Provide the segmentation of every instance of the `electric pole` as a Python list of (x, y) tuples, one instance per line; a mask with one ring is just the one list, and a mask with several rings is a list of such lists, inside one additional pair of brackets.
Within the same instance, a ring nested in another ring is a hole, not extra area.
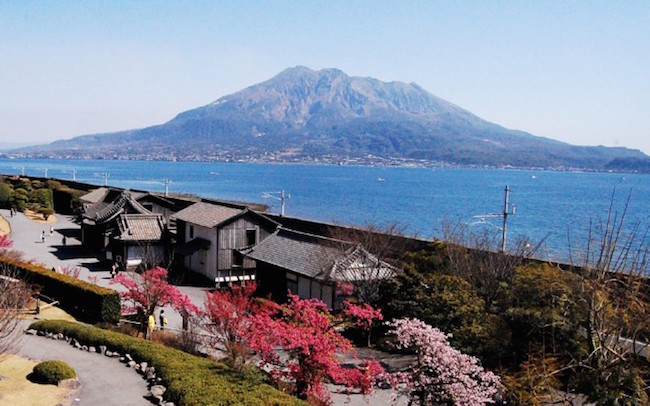
[(264, 192), (262, 193), (262, 197), (266, 198), (270, 198), (278, 200), (281, 202), (281, 211), (280, 216), (284, 217), (285, 211), (285, 200), (291, 197), (290, 196), (289, 194), (285, 194), (285, 190), (283, 189), (279, 192)]
[(169, 189), (169, 185), (171, 182), (172, 181), (166, 178), (163, 180), (165, 187), (165, 197), (168, 197)]
[(509, 199), (510, 189), (506, 184), (505, 189), (504, 205), (502, 217), (503, 216), (502, 236), (501, 251), (505, 252), (506, 247), (507, 231), (507, 220), (508, 216), (515, 213), (515, 206), (510, 206)]
[[(472, 217), (480, 220), (476, 222), (469, 225), (478, 224), (487, 224), (497, 228), (502, 231), (502, 239), (500, 247), (500, 252), (505, 252), (507, 239), (507, 220), (509, 215), (514, 215), (516, 207), (510, 204), (509, 198), (510, 190), (509, 186), (505, 185), (505, 189), (504, 204), (503, 209), (501, 213), (492, 213), (473, 216)], [(498, 217), (503, 217), (503, 222), (501, 228), (485, 219), (491, 218), (495, 218)]]

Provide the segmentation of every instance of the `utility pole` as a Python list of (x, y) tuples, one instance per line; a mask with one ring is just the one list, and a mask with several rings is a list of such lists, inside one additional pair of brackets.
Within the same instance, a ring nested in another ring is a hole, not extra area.
[(166, 178), (163, 180), (165, 187), (165, 197), (168, 197), (169, 189), (169, 185), (171, 182), (172, 181)]
[(506, 184), (505, 189), (504, 206), (502, 215), (503, 217), (502, 235), (501, 252), (505, 252), (506, 247), (507, 231), (507, 220), (508, 216), (515, 213), (515, 206), (510, 206), (509, 199), (510, 189)]
[(46, 168), (44, 168), (44, 177), (47, 178), (48, 178), (48, 169)]
[(104, 182), (104, 186), (107, 186), (108, 174), (109, 173), (105, 172), (103, 174)]
[[(509, 198), (510, 192), (510, 188), (506, 184), (505, 189), (504, 204), (503, 209), (501, 213), (492, 213), (473, 216), (473, 218), (478, 219), (478, 221), (469, 225), (478, 224), (487, 224), (497, 228), (502, 231), (502, 239), (500, 247), (500, 252), (505, 252), (506, 248), (507, 236), (507, 222), (508, 216), (516, 214), (515, 213), (516, 206), (510, 204)], [(503, 217), (503, 222), (501, 228), (485, 219), (491, 218), (495, 218), (498, 217)]]
[(72, 180), (76, 182), (76, 169), (72, 169), (73, 180), (72, 178)]
[(285, 200), (291, 197), (290, 196), (289, 194), (285, 194), (285, 190), (283, 189), (279, 192), (264, 192), (262, 193), (262, 197), (267, 198), (272, 198), (280, 201), (281, 203), (281, 211), (280, 216), (284, 217), (285, 211)]
[(283, 188), (281, 191), (281, 216), (284, 216), (285, 214), (285, 192)]

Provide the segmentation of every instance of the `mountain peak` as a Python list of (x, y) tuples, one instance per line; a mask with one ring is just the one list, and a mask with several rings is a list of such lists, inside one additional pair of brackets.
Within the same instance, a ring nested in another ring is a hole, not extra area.
[(103, 135), (84, 136), (57, 142), (41, 148), (51, 154), (53, 150), (95, 151), (93, 156), (121, 156), (135, 154), (139, 158), (173, 155), (173, 159), (255, 159), (289, 161), (333, 160), (372, 156), (377, 159), (420, 162), (424, 161), (462, 165), (488, 165), (493, 166), (602, 168), (614, 158), (648, 158), (638, 151), (590, 147), (577, 147), (518, 131), (509, 130), (480, 118), (465, 110), (433, 95), (415, 83), (385, 82), (376, 79), (350, 76), (335, 68), (316, 70), (303, 66), (296, 66), (284, 70), (270, 79), (221, 98), (211, 104), (181, 113), (168, 123), (143, 129)]

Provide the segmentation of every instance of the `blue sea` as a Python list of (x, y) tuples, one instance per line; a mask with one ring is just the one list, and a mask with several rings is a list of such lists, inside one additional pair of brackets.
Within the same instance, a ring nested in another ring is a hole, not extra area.
[(405, 227), (407, 232), (426, 239), (443, 238), (443, 223), (464, 224), (480, 233), (483, 227), (498, 232), (503, 219), (484, 215), (503, 212), (505, 185), (511, 189), (510, 201), (515, 207), (515, 214), (508, 217), (508, 242), (524, 235), (534, 243), (544, 241), (537, 256), (544, 259), (567, 260), (570, 252), (579, 252), (588, 238), (588, 229), (605, 221), (611, 202), (615, 212), (621, 215), (630, 196), (626, 215), (627, 231), (638, 221), (643, 232), (650, 226), (650, 175), (610, 173), (541, 171), (522, 170), (399, 168), (237, 163), (81, 160), (34, 160), (0, 159), (0, 172), (6, 174), (21, 174), (73, 180), (101, 185), (106, 181), (111, 186), (164, 192), (167, 179), (169, 192), (194, 194), (212, 198), (262, 203), (270, 206), (270, 211), (279, 213), (280, 201), (265, 197), (265, 193), (285, 191), (287, 195), (285, 215), (339, 224), (360, 225), (371, 223), (383, 226), (396, 223)]

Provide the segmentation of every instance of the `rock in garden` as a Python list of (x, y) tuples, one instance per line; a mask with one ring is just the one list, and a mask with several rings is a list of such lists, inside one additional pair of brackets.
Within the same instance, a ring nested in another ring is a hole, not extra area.
[(136, 364), (137, 365), (135, 361), (131, 360), (130, 362), (129, 360), (127, 364), (126, 364), (128, 367), (135, 368)]
[(58, 384), (59, 387), (64, 387), (70, 389), (77, 389), (81, 387), (81, 385), (80, 381), (76, 378), (72, 378), (72, 379), (61, 380)]
[(97, 352), (95, 347), (94, 346), (90, 346), (89, 348), (88, 346), (88, 352), (92, 352), (93, 353)]
[(36, 335), (37, 333), (38, 332), (34, 329), (27, 329), (25, 333), (29, 335)]
[(162, 397), (164, 394), (166, 390), (166, 387), (162, 385), (155, 385), (151, 387), (150, 391), (152, 396), (155, 397)]
[(99, 347), (99, 351), (101, 354), (105, 354), (107, 349), (108, 348), (104, 345), (100, 345)]

